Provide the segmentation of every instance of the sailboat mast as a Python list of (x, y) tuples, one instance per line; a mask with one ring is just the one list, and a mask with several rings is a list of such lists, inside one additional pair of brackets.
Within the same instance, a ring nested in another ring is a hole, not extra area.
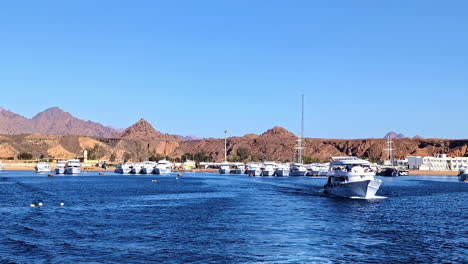
[(227, 129), (225, 129), (224, 134), (225, 134), (224, 141), (224, 151), (225, 161), (227, 161)]
[(301, 116), (301, 128), (300, 137), (298, 141), (298, 162), (302, 163), (303, 161), (303, 151), (304, 147), (303, 146), (303, 141), (304, 123), (304, 95), (302, 95), (302, 99)]

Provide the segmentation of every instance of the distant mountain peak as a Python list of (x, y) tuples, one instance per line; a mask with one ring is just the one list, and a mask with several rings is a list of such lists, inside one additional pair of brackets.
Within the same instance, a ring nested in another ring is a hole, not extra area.
[(124, 138), (137, 139), (148, 139), (156, 137), (160, 135), (160, 134), (149, 122), (142, 118), (140, 120), (123, 131), (120, 135), (120, 137)]
[(391, 131), (392, 132), (388, 132), (384, 137), (384, 138), (399, 139), (406, 138), (408, 137), (403, 134), (401, 134)]
[(290, 137), (295, 137), (295, 135), (286, 129), (282, 127), (276, 126), (272, 128), (263, 133), (261, 136), (273, 136)]
[(1, 107), (0, 108), (0, 112), (6, 111), (7, 110)]
[(42, 118), (45, 118), (50, 120), (54, 120), (54, 121), (67, 119), (74, 118), (70, 113), (64, 111), (58, 107), (51, 107), (39, 113), (31, 119), (34, 120)]

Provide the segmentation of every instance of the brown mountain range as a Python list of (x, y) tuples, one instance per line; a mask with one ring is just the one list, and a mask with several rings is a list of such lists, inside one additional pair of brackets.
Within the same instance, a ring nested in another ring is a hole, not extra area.
[[(221, 162), (224, 158), (224, 139), (204, 139), (184, 141), (178, 136), (160, 133), (146, 121), (142, 119), (121, 133), (111, 137), (98, 137), (71, 135), (50, 135), (38, 134), (0, 135), (0, 158), (16, 157), (21, 152), (31, 153), (35, 157), (43, 156), (58, 158), (70, 158), (81, 156), (85, 148), (96, 159), (108, 159), (112, 156), (118, 158), (131, 158), (135, 160), (145, 160), (152, 156), (167, 156), (171, 158), (176, 158), (184, 155), (200, 157)], [(231, 160), (240, 160), (244, 161), (259, 160), (293, 161), (295, 156), (295, 147), (298, 139), (294, 134), (281, 127), (275, 127), (260, 135), (250, 134), (240, 137), (231, 137), (227, 139), (228, 155)], [(331, 156), (352, 154), (361, 157), (376, 159), (385, 159), (384, 147), (387, 139), (360, 139), (346, 140), (305, 138), (305, 157), (316, 158), (325, 161)], [(443, 152), (451, 156), (468, 156), (468, 140), (447, 140), (414, 138), (394, 139), (395, 157), (400, 158), (410, 155), (432, 155)]]
[(53, 107), (47, 109), (30, 119), (1, 108), (0, 111), (0, 134), (22, 134), (35, 133), (61, 135), (79, 135), (101, 137), (109, 137), (119, 133), (116, 129), (104, 126), (98, 123), (90, 121), (85, 121), (77, 118), (57, 107)]

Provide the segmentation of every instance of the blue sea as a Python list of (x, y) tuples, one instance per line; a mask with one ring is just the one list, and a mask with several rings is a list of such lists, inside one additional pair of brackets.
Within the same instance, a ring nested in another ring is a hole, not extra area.
[[(185, 173), (177, 179), (176, 173), (168, 176), (146, 175), (117, 175), (109, 172), (102, 176), (90, 172), (75, 176), (63, 176), (49, 177), (31, 172), (0, 172), (0, 263), (468, 263), (468, 184), (457, 181), (456, 177), (417, 176), (413, 177), (382, 178), (383, 184), (378, 194), (386, 198), (370, 200), (358, 200), (334, 198), (323, 195), (322, 188), (326, 178), (298, 177), (248, 177), (244, 175), (222, 175), (203, 173)], [(31, 208), (30, 204), (40, 202), (44, 205)]]

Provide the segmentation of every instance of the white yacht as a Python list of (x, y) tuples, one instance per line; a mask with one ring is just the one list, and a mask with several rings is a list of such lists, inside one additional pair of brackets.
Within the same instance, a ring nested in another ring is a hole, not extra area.
[(264, 168), (262, 172), (262, 176), (274, 176), (276, 169), (276, 163), (271, 161), (265, 161), (264, 164)]
[(49, 172), (51, 171), (51, 167), (50, 167), (49, 163), (45, 162), (38, 162), (36, 166), (35, 167), (35, 171), (39, 173), (42, 172)]
[(261, 176), (262, 173), (261, 166), (259, 163), (251, 163), (247, 164), (247, 174), (253, 176)]
[(458, 179), (460, 181), (468, 181), (468, 168), (464, 167), (459, 170)]
[(235, 170), (234, 169), (234, 174), (244, 174), (246, 171), (245, 165), (243, 163), (239, 163), (238, 165), (237, 163)]
[(64, 174), (65, 172), (65, 168), (67, 161), (62, 160), (58, 160), (60, 161), (57, 161), (55, 172), (57, 174)]
[(2, 162), (0, 160), (0, 171), (3, 171), (4, 169), (2, 165)]
[(81, 167), (80, 160), (78, 159), (71, 159), (66, 162), (65, 169), (64, 173), (67, 174), (78, 174), (81, 172), (80, 165)]
[(318, 175), (316, 176), (327, 176), (328, 173), (329, 163), (324, 163), (326, 164), (319, 164), (318, 169)]
[(124, 174), (128, 174), (130, 173), (132, 168), (132, 164), (124, 163), (117, 165), (115, 170), (113, 171), (116, 173)]
[(293, 163), (290, 169), (290, 176), (306, 176), (307, 172), (307, 168), (301, 163)]
[(289, 176), (290, 169), (288, 164), (278, 164), (276, 169), (275, 172), (275, 176), (281, 177), (285, 176)]
[(331, 157), (328, 174), (328, 180), (324, 187), (324, 192), (336, 196), (351, 198), (362, 198), (366, 199), (370, 198), (374, 198), (382, 182), (381, 180), (375, 178), (375, 173), (371, 168), (369, 162), (355, 157), (347, 156), (349, 157)]
[(154, 171), (155, 167), (157, 163), (152, 161), (145, 161), (144, 163), (143, 161), (142, 167), (140, 173), (143, 174), (152, 174)]
[(172, 169), (172, 165), (169, 161), (165, 160), (159, 160), (157, 164), (154, 171), (155, 174), (167, 174), (171, 173)]
[(225, 161), (220, 164), (220, 166), (219, 173), (222, 174), (229, 174), (230, 172), (230, 166), (229, 162)]
[(141, 172), (141, 171), (143, 164), (141, 163), (135, 163), (133, 164), (132, 164), (130, 172), (132, 174), (140, 174)]

